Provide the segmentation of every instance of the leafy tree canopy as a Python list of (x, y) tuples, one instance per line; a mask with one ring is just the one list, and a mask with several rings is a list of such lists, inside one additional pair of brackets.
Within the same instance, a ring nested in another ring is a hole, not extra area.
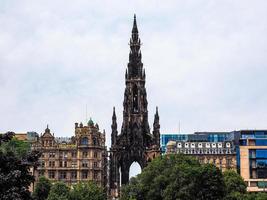
[(34, 176), (30, 174), (29, 169), (32, 167), (36, 167), (38, 163), (38, 158), (40, 157), (40, 153), (35, 151), (21, 154), (17, 155), (17, 147), (15, 144), (14, 148), (6, 148), (14, 135), (14, 132), (9, 132), (5, 134), (0, 134), (0, 161), (1, 165), (0, 166), (0, 199), (4, 200), (8, 200), (12, 199), (17, 200), (30, 200), (31, 198), (29, 190), (28, 190), (30, 185), (34, 180)]
[(50, 181), (46, 177), (42, 176), (38, 178), (40, 179), (39, 180), (36, 185), (34, 191), (32, 195), (35, 200), (46, 200), (48, 196), (52, 185)]
[(244, 194), (246, 194), (246, 187), (247, 187), (242, 177), (236, 172), (232, 170), (228, 170), (223, 173), (225, 185), (226, 185), (226, 195), (225, 200), (240, 200), (245, 198)]
[(172, 155), (159, 157), (153, 160), (143, 171), (143, 172), (136, 177), (131, 179), (129, 185), (124, 186), (122, 189), (122, 193), (121, 200), (127, 200), (131, 199), (142, 200), (174, 200), (178, 199), (183, 200), (207, 200), (205, 199), (214, 200), (219, 200), (224, 198), (225, 192), (225, 186), (223, 176), (220, 170), (213, 165), (207, 164), (202, 165), (194, 158), (180, 154)]
[(69, 200), (106, 200), (106, 195), (103, 189), (93, 182), (91, 181), (87, 182), (81, 182), (74, 186), (70, 193), (70, 197)]
[(5, 153), (9, 151), (13, 152), (14, 154), (20, 158), (24, 157), (25, 156), (30, 152), (30, 143), (26, 141), (18, 140), (17, 138), (13, 137), (12, 139), (7, 142), (3, 143), (1, 146), (1, 151)]
[(62, 182), (56, 182), (51, 188), (51, 189), (48, 196), (47, 200), (68, 200), (69, 198), (70, 192), (70, 188), (66, 186), (66, 184)]

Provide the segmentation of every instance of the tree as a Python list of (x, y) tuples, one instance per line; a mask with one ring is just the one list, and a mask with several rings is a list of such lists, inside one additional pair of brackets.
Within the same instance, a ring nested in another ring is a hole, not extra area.
[(156, 158), (135, 178), (130, 180), (129, 185), (123, 186), (122, 191), (121, 200), (127, 200), (132, 199), (141, 200), (174, 200), (178, 199), (183, 200), (203, 200), (201, 199), (218, 200), (223, 199), (225, 192), (225, 185), (221, 171), (213, 165), (209, 164), (201, 165), (196, 159), (186, 155), (177, 154), (175, 155), (169, 155)]
[(35, 189), (33, 193), (33, 195), (32, 195), (35, 200), (46, 200), (48, 196), (52, 185), (50, 181), (46, 177), (42, 176), (39, 179), (38, 183), (36, 184)]
[(38, 165), (38, 159), (40, 156), (40, 152), (34, 151), (18, 156), (16, 153), (16, 148), (11, 149), (9, 148), (5, 148), (6, 144), (11, 140), (14, 135), (14, 132), (9, 132), (5, 134), (0, 134), (0, 164), (1, 162), (0, 169), (0, 199), (7, 200), (13, 199), (18, 200), (30, 200), (31, 196), (28, 189), (30, 185), (34, 180), (34, 176), (30, 174), (29, 169)]
[(76, 185), (73, 186), (75, 187), (71, 190), (70, 195), (70, 200), (106, 200), (106, 195), (103, 189), (103, 188), (100, 187), (93, 182), (91, 181), (87, 182), (81, 182)]
[(68, 200), (69, 198), (70, 193), (70, 189), (65, 183), (61, 182), (56, 182), (51, 188), (51, 189), (48, 196), (47, 200)]
[(7, 142), (3, 143), (3, 145), (1, 145), (1, 149), (3, 152), (7, 152), (10, 151), (14, 153), (17, 157), (21, 158), (27, 155), (30, 151), (30, 143), (26, 141), (18, 140), (18, 139), (14, 137)]
[(244, 194), (246, 194), (246, 187), (247, 187), (242, 177), (236, 172), (232, 170), (228, 170), (223, 173), (225, 185), (226, 185), (226, 190), (227, 196), (226, 194), (225, 200), (234, 200), (245, 199)]

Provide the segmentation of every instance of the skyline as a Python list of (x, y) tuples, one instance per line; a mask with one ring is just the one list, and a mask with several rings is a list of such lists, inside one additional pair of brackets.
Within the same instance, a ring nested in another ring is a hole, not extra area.
[[(55, 3), (40, 1), (6, 1), (0, 2), (0, 23), (3, 28), (0, 32), (0, 94), (2, 98), (0, 102), (1, 122), (0, 132), (11, 130), (15, 132), (37, 131), (42, 134), (47, 124), (57, 137), (74, 135), (74, 123), (82, 121), (84, 124), (87, 104), (88, 115), (99, 124), (100, 130), (106, 129), (106, 142), (109, 147), (110, 142), (112, 107), (116, 107), (119, 132), (121, 127), (123, 94), (125, 86), (124, 75), (128, 60), (129, 44), (134, 12), (137, 16), (137, 22), (142, 45), (142, 58), (147, 77), (146, 82), (150, 128), (151, 129), (156, 106), (159, 107), (161, 133), (178, 132), (180, 120), (182, 133), (191, 133), (198, 131), (229, 131), (241, 129), (267, 129), (265, 120), (267, 116), (267, 94), (263, 94), (267, 87), (267, 81), (263, 72), (267, 72), (266, 56), (267, 48), (267, 14), (264, 9), (267, 2), (261, 0), (254, 3), (247, 1), (219, 2), (203, 1), (172, 4), (168, 2), (158, 9), (159, 3), (151, 4), (142, 1), (129, 5), (121, 1), (102, 7), (101, 3), (81, 1), (67, 4), (60, 0)], [(63, 7), (67, 9), (56, 9)]]

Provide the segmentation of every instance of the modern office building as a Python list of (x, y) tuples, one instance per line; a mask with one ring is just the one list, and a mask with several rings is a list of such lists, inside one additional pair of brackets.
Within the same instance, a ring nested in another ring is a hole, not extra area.
[(228, 140), (231, 141), (228, 139), (230, 136), (230, 132), (196, 132), (193, 134), (185, 134), (169, 133), (161, 134), (160, 143), (161, 141), (161, 149), (163, 153), (166, 153), (166, 146), (169, 141), (186, 141), (195, 142), (199, 141), (206, 142), (223, 142)]
[(263, 191), (267, 191), (267, 130), (242, 130), (235, 133), (239, 138), (238, 153), (237, 159), (241, 176), (243, 177), (248, 186), (248, 191), (254, 192)]
[(75, 135), (70, 138), (65, 137), (61, 138), (57, 138), (51, 133), (49, 127), (46, 128), (44, 133), (39, 137), (38, 141), (32, 144), (32, 149), (38, 150), (42, 152), (42, 155), (40, 159), (40, 166), (34, 172), (37, 181), (40, 176), (44, 176), (48, 178), (52, 181), (62, 181), (69, 185), (71, 185), (81, 181), (93, 180), (98, 184), (106, 188), (107, 182), (107, 152), (105, 144), (105, 132), (101, 133), (97, 124), (94, 124), (91, 118), (86, 126), (81, 123), (75, 123)]

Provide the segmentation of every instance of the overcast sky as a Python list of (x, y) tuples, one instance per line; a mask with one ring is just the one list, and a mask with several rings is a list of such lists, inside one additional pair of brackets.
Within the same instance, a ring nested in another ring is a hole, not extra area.
[(13, 131), (18, 132), (35, 131), (42, 133), (48, 123), (55, 136), (73, 136), (75, 122), (85, 122), (87, 104), (88, 116), (98, 123), (101, 129), (106, 129), (108, 146), (110, 142), (112, 107), (116, 106), (120, 130), (122, 118), (122, 106), (125, 83), (124, 76), (128, 60), (129, 44), (134, 12), (136, 14), (142, 44), (143, 61), (147, 76), (146, 86), (148, 95), (149, 121), (152, 126), (155, 107), (159, 107), (161, 133), (177, 133), (180, 120), (182, 133), (192, 133), (196, 131), (228, 131), (240, 129), (267, 129), (267, 0), (224, 0), (218, 1), (208, 0), (160, 1), (127, 1), (49, 0), (0, 0), (0, 132)]

